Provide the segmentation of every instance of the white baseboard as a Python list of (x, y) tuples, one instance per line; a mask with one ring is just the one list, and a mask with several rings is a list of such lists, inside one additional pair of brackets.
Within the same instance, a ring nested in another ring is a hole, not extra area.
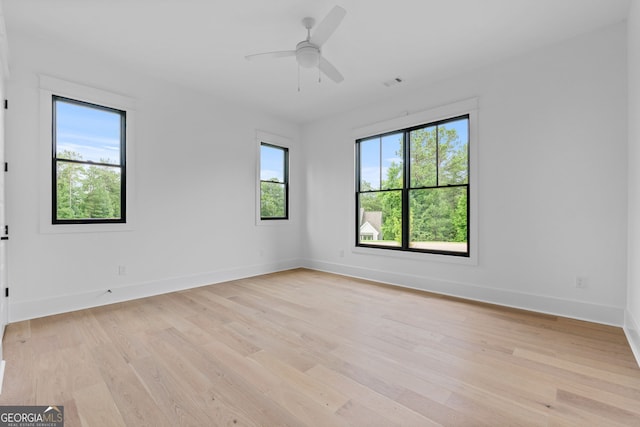
[(270, 273), (301, 267), (301, 259), (291, 259), (274, 263), (248, 266), (232, 269), (215, 271), (199, 274), (126, 285), (115, 285), (110, 288), (111, 292), (104, 290), (94, 291), (77, 294), (68, 294), (46, 299), (10, 302), (9, 307), (9, 323), (89, 308), (193, 288)]
[(621, 327), (624, 322), (624, 309), (616, 307), (512, 291), (458, 282), (430, 278), (426, 277), (339, 264), (314, 260), (305, 260), (304, 266), (308, 268), (323, 271), (399, 286), (478, 301), (565, 317)]
[(627, 310), (625, 310), (625, 316), (624, 331), (633, 353), (637, 362), (640, 368), (640, 325), (630, 312)]
[[(260, 275), (285, 270), (302, 267), (370, 280), (392, 285), (421, 290), (473, 300), (610, 325), (622, 327), (625, 322), (625, 312), (622, 308), (499, 289), (458, 282), (435, 279), (419, 276), (313, 260), (290, 259), (276, 263), (243, 267), (188, 276), (165, 279), (112, 288), (110, 293), (99, 291), (59, 296), (54, 298), (14, 302), (9, 304), (9, 323), (140, 298)], [(636, 345), (636, 351), (640, 346)]]

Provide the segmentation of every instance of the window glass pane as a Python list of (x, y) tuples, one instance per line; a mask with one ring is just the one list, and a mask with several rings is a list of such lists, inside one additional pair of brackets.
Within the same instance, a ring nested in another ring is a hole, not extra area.
[(401, 212), (402, 206), (402, 195), (401, 191), (383, 191), (385, 192), (365, 193), (359, 195), (359, 243), (372, 245), (391, 246), (401, 247), (402, 235), (402, 216)]
[(284, 149), (263, 144), (261, 147), (261, 156), (260, 163), (261, 169), (260, 173), (261, 175), (260, 179), (263, 181), (270, 181), (284, 183), (285, 181), (285, 155), (286, 151)]
[(438, 126), (439, 138), (439, 185), (467, 184), (468, 180), (468, 119), (465, 118)]
[(57, 185), (56, 190), (57, 194), (56, 219), (121, 219), (121, 169), (117, 167), (112, 167), (93, 165), (87, 165), (57, 161)]
[(120, 165), (121, 133), (121, 113), (65, 101), (59, 99), (55, 101), (56, 119), (55, 127), (56, 137), (56, 157), (62, 158)]
[(410, 187), (420, 187), (437, 186), (437, 181), (436, 175), (437, 173), (436, 163), (437, 164), (436, 136), (437, 126), (432, 126), (410, 131)]
[(360, 191), (378, 190), (381, 188), (380, 177), (381, 170), (380, 147), (380, 138), (374, 138), (372, 139), (364, 140), (359, 143), (360, 155)]
[(260, 210), (262, 218), (282, 218), (286, 217), (286, 191), (285, 184), (271, 181), (263, 181), (261, 184), (261, 190), (260, 201), (261, 203)]
[(410, 190), (409, 194), (410, 236), (409, 248), (425, 249), (467, 253), (467, 186), (459, 187)]
[(382, 169), (381, 173), (382, 179), (382, 189), (400, 189), (403, 185), (403, 162), (402, 143), (403, 133), (397, 133), (395, 134), (383, 136), (381, 141), (382, 147), (382, 152), (381, 165)]

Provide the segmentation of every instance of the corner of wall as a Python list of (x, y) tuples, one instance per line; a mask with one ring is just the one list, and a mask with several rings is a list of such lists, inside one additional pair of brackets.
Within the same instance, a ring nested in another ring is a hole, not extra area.
[(632, 351), (634, 355), (639, 367), (640, 367), (640, 328), (636, 320), (630, 312), (627, 309), (625, 312), (625, 318), (624, 331)]
[(627, 307), (625, 311), (624, 331), (637, 362), (640, 367), (640, 296), (640, 270), (637, 261), (640, 250), (640, 220), (637, 219), (640, 212), (640, 198), (637, 193), (640, 188), (640, 176), (636, 170), (636, 166), (640, 158), (640, 125), (637, 118), (640, 113), (640, 78), (637, 73), (640, 69), (640, 54), (637, 50), (640, 46), (640, 4), (636, 2), (631, 2), (629, 10), (627, 25), (628, 37), (627, 42), (628, 56), (627, 54), (628, 101), (628, 222), (627, 236), (628, 241), (627, 270)]

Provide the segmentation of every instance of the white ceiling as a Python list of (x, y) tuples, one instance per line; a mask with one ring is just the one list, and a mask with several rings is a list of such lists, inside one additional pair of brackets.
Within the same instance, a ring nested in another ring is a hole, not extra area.
[[(40, 38), (71, 44), (167, 80), (208, 92), (222, 99), (264, 110), (294, 122), (301, 123), (375, 102), (461, 72), (625, 20), (631, 0), (265, 0), (2, 0), (11, 58), (11, 33), (28, 33)], [(246, 62), (244, 55), (277, 50), (290, 50), (307, 35), (300, 21), (308, 15), (319, 21), (338, 3), (348, 11), (345, 19), (323, 48), (323, 54), (344, 74), (345, 80), (338, 85), (325, 77), (319, 85), (317, 71), (301, 69), (301, 92), (297, 90), (299, 69), (293, 57), (261, 62)], [(390, 88), (381, 83), (396, 77), (404, 78), (404, 83)]]

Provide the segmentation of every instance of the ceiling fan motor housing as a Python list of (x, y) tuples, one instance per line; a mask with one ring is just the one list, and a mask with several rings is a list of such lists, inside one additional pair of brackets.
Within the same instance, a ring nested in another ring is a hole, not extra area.
[(319, 63), (320, 57), (320, 51), (319, 47), (308, 41), (303, 41), (298, 43), (296, 47), (296, 59), (300, 66), (304, 68), (310, 68), (317, 67)]

